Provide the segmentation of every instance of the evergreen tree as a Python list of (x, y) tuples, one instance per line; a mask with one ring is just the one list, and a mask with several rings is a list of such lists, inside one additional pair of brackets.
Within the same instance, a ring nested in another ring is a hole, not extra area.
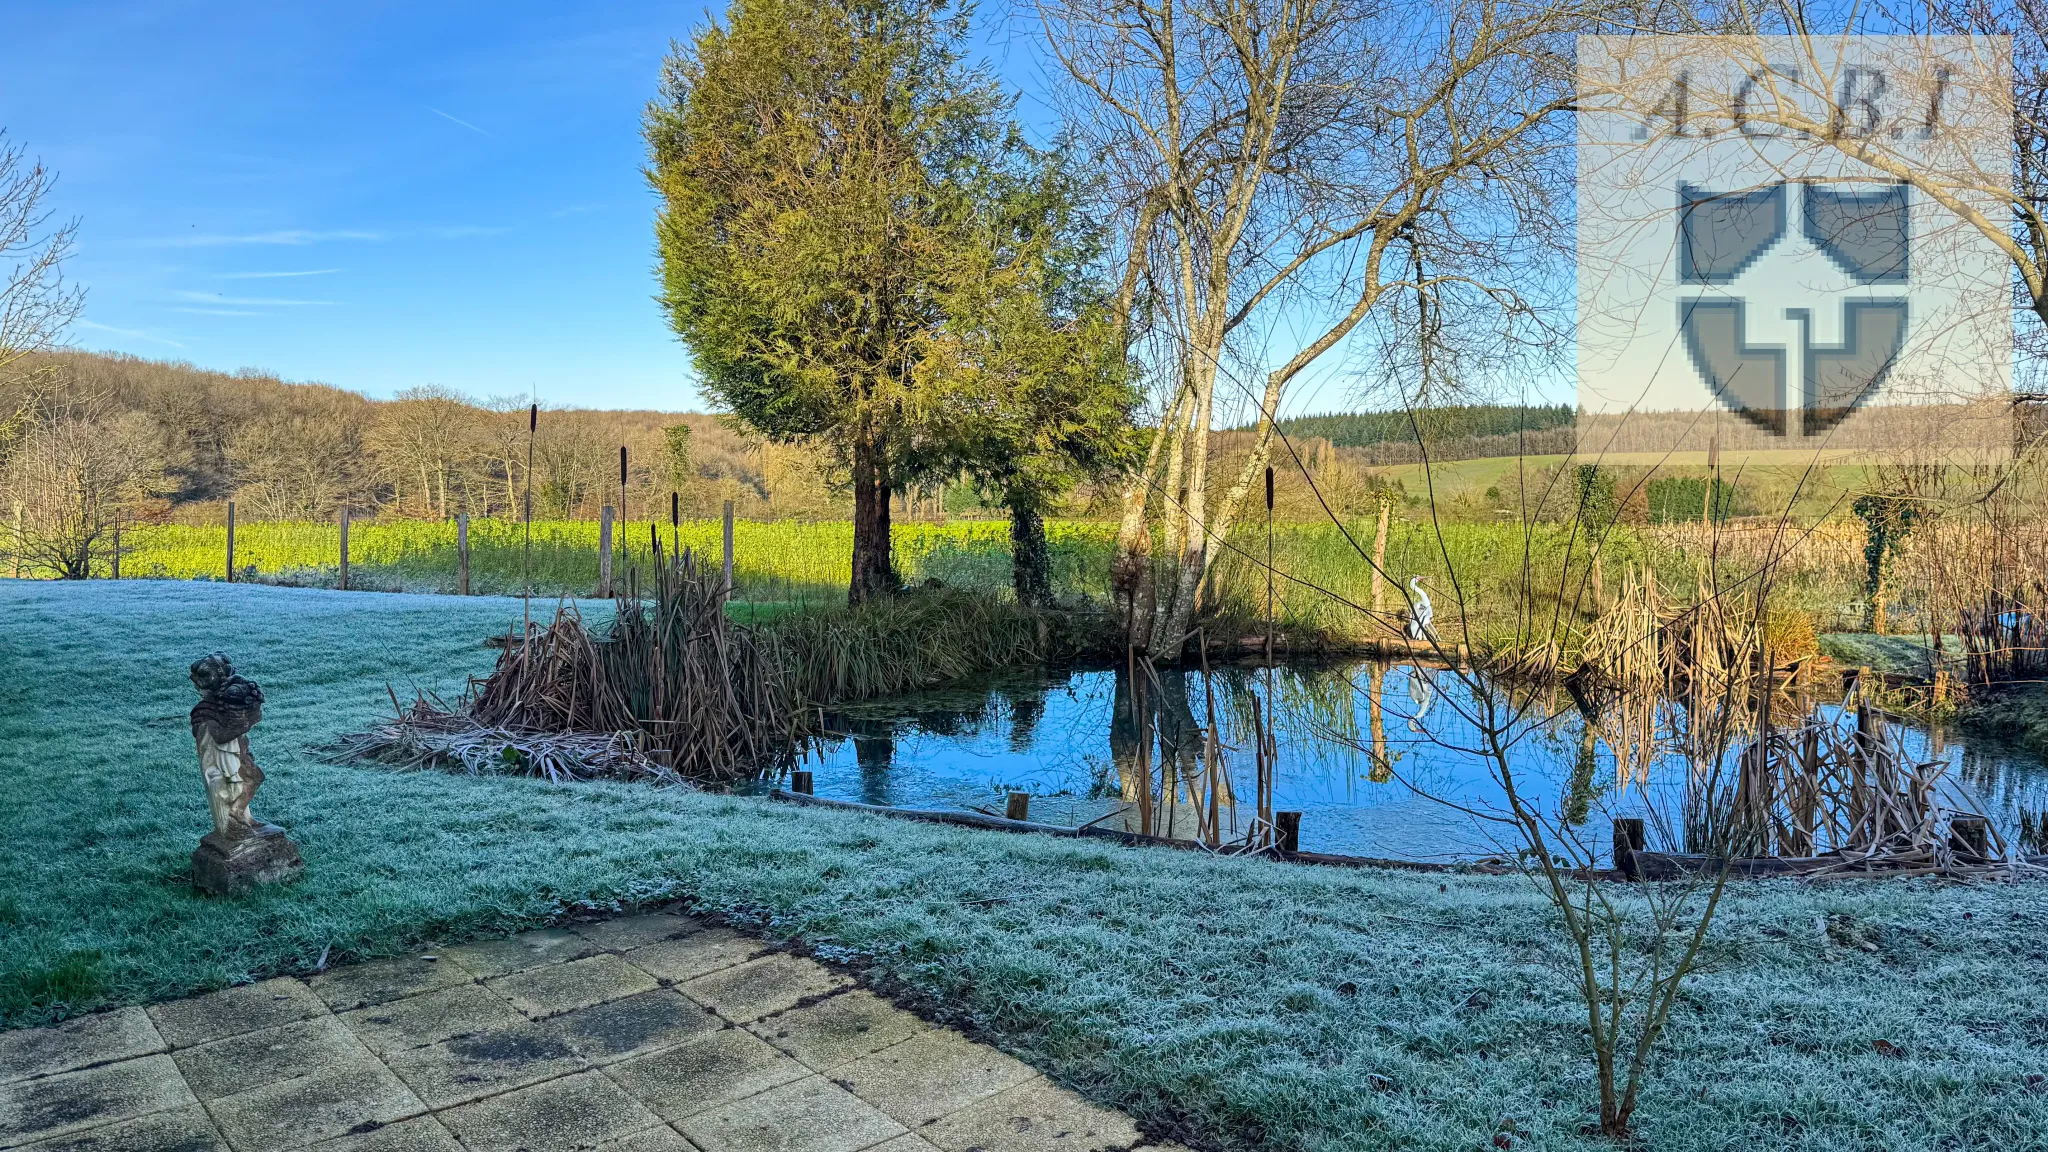
[(934, 379), (919, 367), (958, 292), (956, 277), (979, 262), (961, 255), (984, 231), (975, 200), (1016, 142), (1000, 90), (961, 60), (966, 15), (946, 0), (735, 0), (724, 23), (709, 27), (666, 61), (660, 95), (646, 113), (650, 181), (663, 199), (658, 225), (664, 308), (692, 354), (704, 391), (748, 426), (774, 439), (829, 443), (850, 470), (854, 501), (854, 548), (850, 603), (858, 604), (898, 586), (890, 555), (890, 490), (945, 455), (922, 422), (939, 409), (920, 394)]

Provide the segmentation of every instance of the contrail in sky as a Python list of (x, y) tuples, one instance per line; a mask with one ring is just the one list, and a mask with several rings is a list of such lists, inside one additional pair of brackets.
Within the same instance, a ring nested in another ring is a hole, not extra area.
[(492, 134), (466, 121), (433, 107), (428, 106), (428, 110), (460, 126), (490, 138), (495, 138)]

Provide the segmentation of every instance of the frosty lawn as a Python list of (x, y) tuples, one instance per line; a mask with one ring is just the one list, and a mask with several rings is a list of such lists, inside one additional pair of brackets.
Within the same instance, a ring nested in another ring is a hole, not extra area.
[[(1271, 1149), (1490, 1148), (1501, 1131), (1515, 1148), (1602, 1147), (1578, 1134), (1593, 1094), (1557, 935), (1534, 892), (1520, 880), (1345, 872), (956, 830), (675, 791), (414, 774), (321, 764), (305, 749), (390, 707), (384, 685), (451, 690), (490, 659), (480, 640), (516, 617), (519, 602), (146, 582), (79, 585), (0, 582), (5, 837), (0, 839), (0, 1023), (20, 1026), (107, 1005), (165, 998), (264, 975), (545, 922), (571, 907), (684, 899), (851, 965), (929, 1014), (951, 1018), (1086, 1093), (1201, 1146)], [(1653, 1149), (2013, 1149), (2048, 1147), (2048, 1091), (2028, 1083), (2048, 1071), (2048, 883), (1974, 889), (1895, 883), (1805, 887), (1776, 883), (1742, 885), (1727, 902), (1708, 971), (1693, 984), (1639, 1120)], [(213, 647), (225, 648), (270, 697), (254, 746), (269, 777), (255, 808), (300, 839), (309, 870), (300, 884), (231, 904), (196, 897), (182, 877), (190, 850), (208, 823), (186, 724), (186, 664)]]

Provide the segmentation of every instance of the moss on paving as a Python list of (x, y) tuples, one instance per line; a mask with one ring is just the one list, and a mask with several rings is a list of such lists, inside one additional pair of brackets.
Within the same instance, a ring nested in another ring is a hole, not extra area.
[[(247, 979), (546, 922), (570, 908), (684, 899), (851, 965), (1091, 1095), (1203, 1146), (1270, 1150), (1487, 1149), (1504, 1129), (1513, 1148), (1606, 1148), (1583, 1135), (1592, 1088), (1562, 949), (1544, 906), (1522, 880), (1329, 870), (951, 829), (672, 790), (395, 772), (319, 763), (305, 748), (389, 708), (384, 683), (449, 691), (489, 664), (482, 635), (504, 629), (518, 602), (161, 583), (73, 585), (0, 583), (0, 735), (7, 835), (0, 838), (0, 1020), (18, 1026), (107, 1005), (167, 998)], [(1704, 974), (1690, 988), (1640, 1117), (1645, 1146), (1660, 1150), (2012, 1149), (2048, 1147), (2048, 1093), (2028, 1085), (2048, 1069), (2048, 885), (1792, 884), (1748, 883), (1732, 892)], [(188, 854), (207, 821), (186, 723), (189, 660), (224, 647), (270, 697), (255, 746), (269, 777), (256, 808), (301, 839), (309, 871), (298, 885), (230, 903), (196, 897), (183, 879)]]

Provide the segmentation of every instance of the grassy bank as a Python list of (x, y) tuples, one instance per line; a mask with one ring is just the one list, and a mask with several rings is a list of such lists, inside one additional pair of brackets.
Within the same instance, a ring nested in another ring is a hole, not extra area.
[[(1385, 568), (1398, 579), (1419, 573), (1435, 578), (1439, 627), (1454, 628), (1460, 591), (1481, 645), (1515, 642), (1519, 620), (1577, 626), (1589, 604), (1590, 559), (1584, 538), (1557, 524), (1447, 523), (1440, 529), (1412, 508), (1397, 516), (1389, 536)], [(1280, 524), (1274, 534), (1276, 613), (1281, 629), (1294, 635), (1353, 638), (1383, 635), (1360, 610), (1373, 602), (1371, 570), (1359, 550), (1370, 550), (1376, 524), (1369, 518), (1344, 524)], [(740, 522), (736, 527), (736, 574), (742, 598), (759, 603), (830, 603), (842, 598), (850, 569), (851, 525), (843, 522)], [(899, 522), (894, 532), (896, 563), (907, 582), (1001, 591), (1011, 586), (1010, 545), (1005, 521)], [(458, 588), (454, 524), (394, 519), (356, 524), (351, 531), (352, 586), (387, 591), (450, 592)], [(333, 524), (255, 523), (237, 528), (238, 579), (298, 586), (333, 587), (337, 578), (338, 530)], [(1802, 544), (1797, 562), (1780, 566), (1788, 600), (1837, 628), (1856, 597), (1861, 541), (1833, 532)], [(225, 529), (164, 524), (132, 531), (124, 538), (126, 577), (220, 580), (225, 574)], [(593, 595), (598, 587), (597, 524), (566, 521), (534, 524), (531, 568), (540, 595)], [(1604, 576), (1614, 582), (1630, 567), (1654, 566), (1668, 589), (1691, 592), (1705, 548), (1686, 531), (1622, 528), (1603, 544)], [(1049, 524), (1054, 586), (1065, 599), (1106, 600), (1114, 525), (1090, 520)], [(1262, 621), (1266, 603), (1264, 524), (1244, 521), (1221, 548), (1207, 596), (1228, 618)], [(525, 587), (526, 539), (518, 523), (477, 520), (471, 526), (473, 591), (516, 595)], [(1747, 572), (1772, 546), (1772, 532), (1731, 529), (1716, 546), (1725, 573)], [(676, 533), (661, 527), (662, 548), (681, 544), (715, 557), (721, 545), (716, 521), (689, 521)], [(645, 524), (621, 529), (617, 572), (649, 564), (651, 544)], [(1389, 590), (1386, 604), (1398, 609), (1402, 597)]]
[[(305, 749), (388, 708), (384, 683), (447, 689), (490, 662), (480, 640), (519, 612), (518, 603), (247, 587), (0, 583), (0, 671), (11, 695), (0, 719), (10, 834), (0, 840), (0, 1021), (20, 1026), (103, 1005), (168, 997), (260, 976), (544, 922), (572, 908), (681, 898), (842, 961), (1093, 1095), (1206, 1147), (1268, 1150), (1477, 1149), (1505, 1130), (1512, 1148), (1608, 1148), (1579, 1135), (1592, 1091), (1557, 935), (1532, 889), (1516, 879), (1335, 871), (922, 826), (680, 791), (392, 772), (321, 763)], [(1756, 883), (1732, 891), (1706, 968), (1681, 1006), (1640, 1121), (1645, 1145), (1662, 1151), (2038, 1148), (2048, 1101), (2026, 1078), (2048, 1072), (2047, 886)], [(255, 807), (302, 841), (309, 871), (297, 885), (231, 903), (193, 896), (181, 874), (207, 819), (186, 724), (186, 663), (224, 647), (270, 696), (254, 745), (270, 777)]]

